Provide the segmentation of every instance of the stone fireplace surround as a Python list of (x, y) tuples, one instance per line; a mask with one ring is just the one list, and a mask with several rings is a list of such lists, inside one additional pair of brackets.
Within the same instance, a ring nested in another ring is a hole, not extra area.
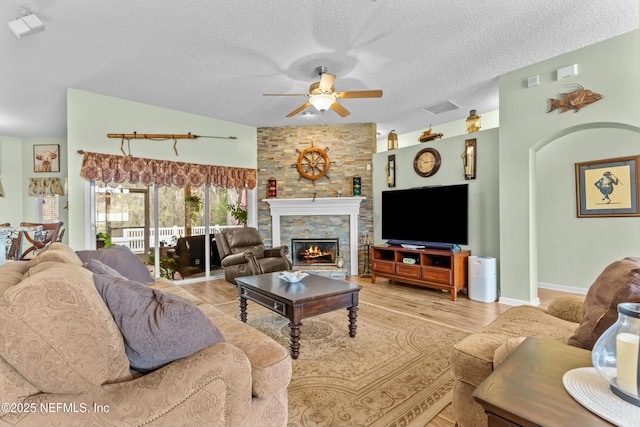
[(307, 216), (324, 215), (328, 216), (349, 215), (349, 234), (348, 251), (350, 255), (350, 275), (358, 275), (358, 217), (361, 203), (366, 197), (335, 197), (331, 198), (302, 198), (280, 199), (263, 199), (270, 207), (272, 222), (272, 247), (281, 246), (280, 231), (281, 216)]

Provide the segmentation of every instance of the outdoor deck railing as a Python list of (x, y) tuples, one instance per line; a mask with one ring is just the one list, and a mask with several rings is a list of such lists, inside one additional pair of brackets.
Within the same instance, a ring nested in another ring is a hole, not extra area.
[[(112, 237), (111, 242), (116, 245), (128, 246), (134, 253), (144, 253), (144, 243), (145, 237), (144, 232), (144, 228), (140, 228), (126, 228), (122, 229), (123, 235), (122, 237)], [(168, 245), (175, 243), (175, 240), (180, 237), (185, 236), (185, 227), (174, 226), (172, 227), (163, 227), (159, 228), (159, 242), (163, 241)], [(205, 226), (196, 226), (192, 228), (192, 235), (200, 235), (205, 233)], [(150, 247), (155, 247), (155, 229), (149, 229), (150, 234), (149, 238), (150, 242)], [(225, 227), (215, 226), (217, 227), (210, 227), (213, 229)]]

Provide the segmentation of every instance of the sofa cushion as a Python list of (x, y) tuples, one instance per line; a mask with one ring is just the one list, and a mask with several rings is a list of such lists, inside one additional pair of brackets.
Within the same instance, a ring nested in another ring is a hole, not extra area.
[(23, 278), (23, 274), (17, 271), (9, 270), (7, 271), (3, 269), (0, 272), (0, 295), (4, 294), (5, 291), (19, 283)]
[(91, 259), (97, 260), (116, 270), (123, 276), (130, 280), (142, 283), (148, 283), (154, 280), (148, 269), (130, 249), (124, 246), (114, 246), (97, 250), (88, 250), (76, 251), (82, 262), (86, 263)]
[[(43, 261), (34, 265), (27, 270), (22, 278), (26, 278), (39, 273), (48, 269), (58, 267), (65, 264), (57, 261)], [(74, 264), (75, 268), (78, 266)]]
[(277, 391), (287, 387), (292, 375), (291, 359), (287, 348), (281, 345), (268, 336), (238, 319), (228, 315), (210, 304), (206, 303), (199, 306), (210, 320), (216, 324), (225, 336), (227, 342), (242, 350), (250, 361), (252, 373), (252, 394), (258, 398), (270, 396)]
[(573, 334), (578, 324), (555, 317), (538, 307), (523, 305), (510, 308), (485, 327), (478, 333), (471, 334), (455, 344), (452, 359), (452, 371), (455, 378), (477, 387), (493, 370), (493, 363), (496, 350), (511, 338), (534, 336), (564, 342)]
[(7, 402), (21, 402), (26, 397), (40, 392), (41, 391), (31, 384), (16, 370), (8, 363), (4, 359), (0, 357), (0, 396)]
[(574, 335), (569, 338), (568, 344), (574, 346), (591, 350), (599, 337), (616, 321), (618, 316), (617, 307), (619, 303), (627, 302), (640, 303), (640, 258), (634, 257), (629, 257), (610, 263), (596, 279), (587, 292), (584, 303), (582, 320)]
[(141, 372), (149, 372), (180, 358), (187, 357), (212, 344), (226, 340), (218, 329), (195, 304), (180, 297), (153, 289), (140, 283), (116, 276), (105, 274), (94, 274), (94, 283), (112, 314), (124, 338), (126, 352), (132, 368)]
[(584, 296), (579, 296), (568, 295), (566, 296), (560, 296), (553, 299), (547, 308), (547, 312), (553, 316), (571, 322), (580, 323), (583, 314), (584, 302)]
[(32, 384), (42, 391), (54, 393), (80, 393), (105, 383), (122, 381), (130, 378), (129, 365), (124, 349), (122, 337), (109, 312), (93, 285), (92, 274), (80, 266), (60, 264), (26, 278), (6, 291), (0, 300), (0, 355)]
[(495, 370), (527, 337), (514, 337), (509, 339), (498, 347), (494, 353), (493, 360), (493, 370)]
[(26, 261), (8, 261), (0, 267), (1, 268), (3, 272), (10, 271), (17, 272), (21, 274), (23, 274), (27, 271), (28, 267), (27, 266), (28, 262)]
[(90, 271), (95, 274), (105, 274), (113, 276), (121, 277), (127, 279), (116, 270), (96, 259), (89, 259), (83, 266)]
[(26, 265), (27, 270), (34, 267), (43, 262), (55, 262), (76, 265), (81, 266), (82, 262), (75, 252), (63, 243), (55, 242), (50, 245), (46, 251), (40, 251), (37, 256), (29, 260)]

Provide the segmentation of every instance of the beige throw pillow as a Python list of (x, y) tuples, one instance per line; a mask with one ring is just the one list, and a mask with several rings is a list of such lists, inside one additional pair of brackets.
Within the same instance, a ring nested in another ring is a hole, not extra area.
[(81, 266), (82, 262), (73, 250), (63, 243), (55, 242), (50, 245), (46, 251), (42, 251), (34, 258), (27, 262), (27, 269), (34, 267), (43, 262), (56, 262), (76, 265)]
[(59, 393), (80, 393), (105, 383), (122, 381), (130, 378), (129, 365), (124, 349), (123, 339), (111, 315), (94, 286), (91, 273), (82, 267), (66, 264), (60, 264), (25, 278), (22, 282), (9, 288), (0, 299), (0, 355), (33, 385), (44, 392)]

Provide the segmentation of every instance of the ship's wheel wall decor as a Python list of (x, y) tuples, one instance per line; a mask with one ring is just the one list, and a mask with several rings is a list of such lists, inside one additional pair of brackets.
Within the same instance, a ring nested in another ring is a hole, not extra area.
[(298, 171), (301, 177), (312, 181), (315, 186), (315, 181), (323, 177), (329, 178), (328, 173), (330, 165), (330, 161), (326, 152), (330, 149), (328, 148), (322, 149), (318, 147), (314, 147), (312, 142), (312, 146), (301, 151), (299, 150), (295, 150), (299, 153), (296, 165)]

